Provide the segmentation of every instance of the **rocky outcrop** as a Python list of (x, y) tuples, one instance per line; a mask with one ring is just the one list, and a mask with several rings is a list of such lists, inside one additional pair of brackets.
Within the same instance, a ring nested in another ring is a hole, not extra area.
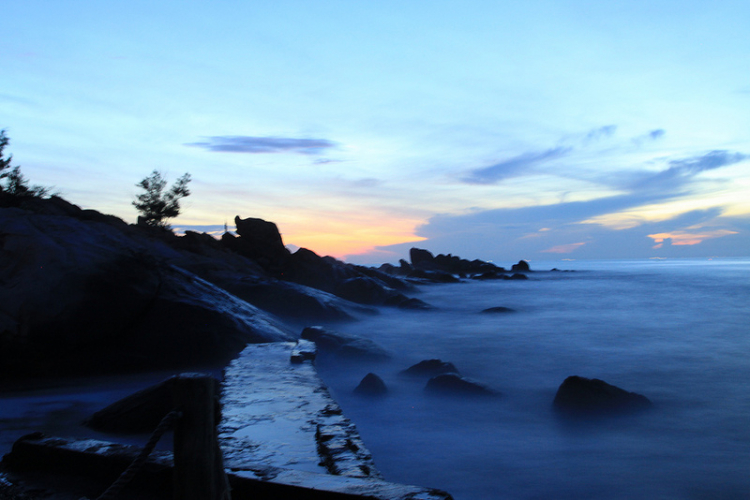
[(521, 260), (516, 264), (512, 265), (511, 271), (516, 272), (525, 272), (530, 271), (530, 267), (527, 261)]
[(570, 376), (560, 385), (553, 402), (554, 409), (563, 414), (571, 416), (591, 416), (612, 415), (632, 413), (646, 409), (652, 406), (651, 400), (642, 395), (627, 391), (598, 379), (590, 379), (578, 376)]
[(457, 368), (452, 363), (443, 361), (439, 359), (431, 359), (427, 360), (424, 360), (398, 373), (401, 375), (412, 377), (434, 377), (441, 374), (450, 373), (458, 374), (459, 372)]
[(303, 329), (300, 336), (302, 339), (315, 342), (320, 350), (329, 352), (343, 357), (362, 358), (366, 358), (380, 360), (390, 358), (390, 354), (384, 349), (371, 340), (360, 336), (334, 331), (320, 326), (311, 326)]
[(354, 390), (355, 394), (366, 396), (382, 396), (388, 393), (387, 387), (383, 380), (377, 375), (373, 373), (368, 373)]
[(93, 216), (56, 201), (47, 210), (70, 211), (75, 216), (32, 212), (15, 208), (0, 210), (0, 323), (0, 372), (3, 377), (81, 374), (186, 366), (197, 363), (226, 362), (249, 342), (264, 342), (290, 339), (291, 335), (285, 326), (269, 315), (171, 262), (187, 259), (184, 254), (150, 233), (123, 223)]
[(276, 224), (257, 218), (250, 218), (242, 219), (237, 215), (235, 222), (237, 232), (240, 237), (226, 240), (230, 249), (256, 262), (266, 270), (280, 272), (287, 266), (291, 255), (284, 245)]
[(499, 393), (479, 383), (461, 376), (455, 373), (445, 373), (432, 378), (426, 383), (425, 392), (433, 394), (439, 394), (459, 396), (497, 396)]

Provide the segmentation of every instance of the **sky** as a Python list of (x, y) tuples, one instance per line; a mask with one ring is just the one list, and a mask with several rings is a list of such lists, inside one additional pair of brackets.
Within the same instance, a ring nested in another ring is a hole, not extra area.
[(32, 183), (52, 187), (69, 201), (135, 222), (137, 214), (132, 204), (140, 180), (157, 169), (172, 181), (188, 171), (193, 179), (173, 228), (219, 233), (237, 217), (260, 217), (277, 223), (285, 243), (360, 264), (375, 265), (407, 258), (410, 247), (503, 263), (576, 259), (750, 257), (750, 2), (669, 0), (388, 1), (351, 0), (250, 2), (246, 1), (26, 0), (0, 2), (4, 36), (0, 48), (0, 126), (11, 139), (8, 151)]

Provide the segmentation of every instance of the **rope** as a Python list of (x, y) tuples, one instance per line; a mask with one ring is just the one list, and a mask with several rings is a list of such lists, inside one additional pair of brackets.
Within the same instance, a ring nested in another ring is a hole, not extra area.
[(140, 453), (112, 485), (95, 500), (112, 500), (118, 496), (121, 491), (144, 466), (147, 459), (164, 433), (168, 431), (172, 426), (175, 420), (182, 416), (181, 412), (174, 410), (164, 416), (153, 432), (149, 440)]

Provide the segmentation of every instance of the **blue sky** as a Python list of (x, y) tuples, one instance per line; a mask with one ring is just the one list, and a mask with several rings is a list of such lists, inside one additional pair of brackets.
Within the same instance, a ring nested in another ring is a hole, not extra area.
[(0, 128), (7, 129), (14, 159), (33, 183), (53, 186), (72, 202), (135, 221), (135, 183), (157, 168), (172, 180), (190, 171), (192, 192), (173, 227), (217, 231), (237, 215), (276, 221), (287, 243), (359, 263), (396, 262), (413, 246), (485, 260), (747, 256), (750, 248), (750, 38), (750, 3), (743, 1), (687, 2), (662, 1), (466, 1), (462, 2), (312, 1), (237, 2), (27, 1), (3, 5), (4, 42), (0, 45)]

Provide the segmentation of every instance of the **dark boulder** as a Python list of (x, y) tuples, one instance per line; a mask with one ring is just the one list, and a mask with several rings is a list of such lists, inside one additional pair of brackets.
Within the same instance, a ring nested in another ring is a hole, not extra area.
[(365, 304), (383, 304), (391, 294), (392, 290), (383, 286), (382, 284), (371, 278), (364, 276), (359, 276), (350, 278), (344, 280), (336, 286), (335, 293), (338, 296), (356, 303)]
[(434, 261), (434, 257), (432, 253), (427, 250), (415, 248), (410, 248), (410, 255), (411, 265), (416, 268), (425, 269), (434, 269), (436, 265)]
[(453, 373), (447, 373), (431, 378), (426, 384), (425, 391), (432, 394), (443, 394), (469, 396), (485, 396), (500, 395), (496, 392), (481, 384)]
[(315, 342), (319, 349), (345, 357), (362, 358), (381, 360), (390, 358), (390, 354), (380, 346), (371, 340), (366, 338), (350, 334), (335, 331), (327, 329), (321, 326), (305, 327), (301, 333), (301, 338)]
[(498, 307), (493, 307), (485, 309), (481, 311), (482, 313), (491, 314), (499, 314), (515, 312), (515, 310), (511, 308), (500, 306), (496, 306)]
[(409, 298), (402, 294), (398, 294), (390, 297), (384, 302), (384, 305), (393, 306), (403, 309), (420, 310), (429, 310), (433, 307), (418, 298)]
[(553, 402), (553, 407), (559, 412), (569, 415), (592, 416), (630, 413), (646, 409), (652, 406), (651, 400), (642, 395), (624, 390), (598, 379), (590, 379), (578, 376), (570, 376), (560, 385)]
[(377, 375), (373, 373), (368, 373), (354, 390), (355, 394), (370, 396), (381, 396), (387, 394), (388, 390), (386, 385), (382, 379)]
[(353, 320), (357, 314), (371, 315), (378, 313), (375, 309), (362, 305), (354, 304), (332, 294), (316, 289), (295, 283), (259, 277), (236, 276), (223, 279), (219, 282), (224, 289), (255, 306), (283, 318), (298, 322), (323, 321), (344, 321)]
[(521, 260), (516, 264), (512, 265), (511, 271), (518, 272), (523, 272), (530, 271), (530, 267), (527, 261), (523, 260)]
[(234, 220), (239, 238), (222, 240), (229, 245), (232, 250), (255, 261), (265, 269), (271, 272), (278, 272), (286, 266), (289, 260), (290, 254), (284, 245), (276, 224), (257, 218), (251, 218), (241, 219), (238, 215)]
[(503, 279), (507, 276), (505, 274), (494, 271), (490, 271), (488, 272), (484, 272), (480, 274), (474, 275), (471, 278), (475, 280), (496, 280)]
[[(291, 335), (269, 315), (170, 262), (184, 258), (182, 254), (149, 233), (132, 226), (59, 215), (46, 215), (15, 209), (0, 209), (0, 281), (5, 285), (0, 288), (0, 377), (83, 375), (121, 371), (185, 367), (191, 365), (228, 361), (249, 342), (265, 342), (291, 339)], [(167, 240), (178, 239), (172, 234)]]
[(432, 359), (428, 360), (424, 360), (400, 372), (401, 375), (419, 377), (434, 377), (441, 374), (450, 373), (458, 374), (459, 372), (457, 368), (452, 363), (443, 361), (439, 359)]
[(503, 279), (508, 280), (525, 280), (529, 278), (525, 274), (519, 273), (515, 273), (509, 276), (507, 275), (503, 275)]

